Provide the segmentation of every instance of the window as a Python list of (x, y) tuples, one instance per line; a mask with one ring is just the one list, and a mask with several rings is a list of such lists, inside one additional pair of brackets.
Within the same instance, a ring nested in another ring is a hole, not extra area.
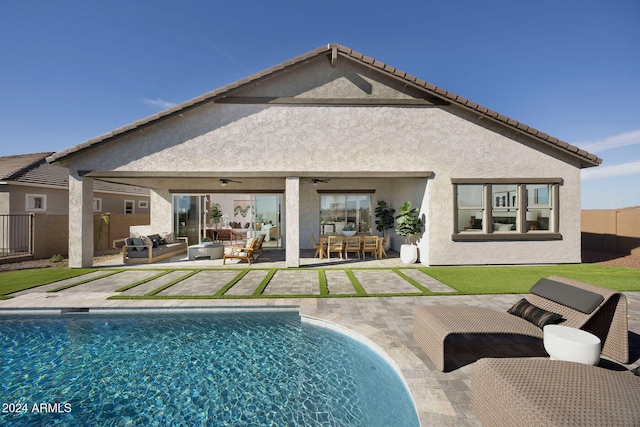
[(353, 227), (356, 232), (371, 232), (371, 195), (354, 195), (332, 194), (330, 195), (320, 195), (320, 234), (333, 233), (340, 234), (345, 227)]
[(93, 211), (96, 212), (101, 212), (102, 210), (102, 199), (100, 198), (94, 198), (93, 201)]
[(127, 214), (134, 214), (135, 212), (135, 201), (133, 200), (125, 200), (124, 203), (124, 213)]
[(458, 209), (457, 216), (457, 231), (463, 230), (468, 231), (482, 232), (483, 227), (484, 197), (484, 185), (471, 184), (473, 185), (457, 185), (457, 205)]
[(26, 194), (25, 205), (26, 210), (29, 211), (43, 212), (46, 211), (47, 205), (47, 200), (46, 195)]
[(560, 239), (557, 203), (561, 179), (552, 178), (550, 179), (530, 179), (524, 182), (506, 179), (477, 180), (471, 179), (453, 179), (455, 208), (454, 213), (454, 232), (451, 238), (455, 241), (482, 240), (539, 240)]
[(140, 200), (139, 202), (138, 200), (138, 207), (142, 209), (147, 209), (148, 207), (148, 201), (144, 201)]

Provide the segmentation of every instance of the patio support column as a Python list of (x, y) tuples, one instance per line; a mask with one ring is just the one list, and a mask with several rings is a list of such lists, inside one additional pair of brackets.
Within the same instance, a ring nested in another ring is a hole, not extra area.
[(286, 177), (285, 197), (286, 215), (286, 239), (285, 243), (286, 249), (286, 267), (299, 267), (300, 263), (300, 222), (299, 224), (300, 212), (299, 206), (300, 200), (300, 182), (299, 177)]
[(93, 178), (83, 177), (76, 171), (70, 168), (69, 180), (69, 268), (76, 268), (91, 267), (93, 262)]

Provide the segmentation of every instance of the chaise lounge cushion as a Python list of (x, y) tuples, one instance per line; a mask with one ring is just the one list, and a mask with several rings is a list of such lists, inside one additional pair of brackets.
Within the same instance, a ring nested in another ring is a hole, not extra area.
[(602, 295), (582, 289), (578, 289), (572, 286), (557, 281), (541, 278), (530, 290), (531, 293), (579, 311), (586, 314), (590, 314), (601, 304), (604, 299)]

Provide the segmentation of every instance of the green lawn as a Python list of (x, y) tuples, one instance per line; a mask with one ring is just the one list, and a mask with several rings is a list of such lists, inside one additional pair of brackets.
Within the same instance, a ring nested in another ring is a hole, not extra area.
[[(640, 269), (589, 264), (577, 264), (573, 265), (543, 266), (516, 266), (494, 267), (483, 266), (471, 267), (416, 267), (430, 276), (458, 290), (460, 294), (502, 294), (525, 293), (542, 277), (557, 275), (620, 291), (640, 291)], [(98, 269), (33, 269), (29, 270), (11, 271), (0, 273), (0, 298), (17, 291), (51, 283), (91, 272)], [(325, 269), (318, 269), (321, 288), (326, 288), (326, 279), (323, 273)], [(365, 295), (364, 291), (357, 283), (353, 283), (358, 295)], [(113, 270), (100, 269), (106, 274)], [(423, 295), (429, 295), (430, 291), (424, 290)], [(269, 281), (265, 279), (262, 290)], [(350, 277), (351, 281), (356, 282), (354, 277)], [(252, 297), (264, 297), (259, 294)], [(417, 289), (418, 295), (423, 291)], [(402, 267), (397, 271), (402, 273)]]
[(467, 267), (437, 267), (419, 268), (425, 273), (465, 294), (499, 294), (526, 293), (540, 278), (554, 275), (566, 277), (599, 286), (620, 291), (640, 291), (640, 269), (592, 264), (573, 264), (569, 265), (541, 266), (516, 266), (494, 267), (487, 266)]

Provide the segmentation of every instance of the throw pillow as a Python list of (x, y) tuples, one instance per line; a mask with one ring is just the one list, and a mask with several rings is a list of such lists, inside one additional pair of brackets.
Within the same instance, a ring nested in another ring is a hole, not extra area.
[(560, 323), (564, 320), (561, 315), (555, 313), (549, 312), (530, 303), (524, 298), (523, 298), (507, 311), (508, 313), (522, 318), (532, 323), (541, 329), (548, 324), (556, 324)]
[(133, 246), (134, 244), (134, 239), (130, 237), (125, 239), (125, 245), (128, 246)]
[(147, 236), (140, 236), (140, 238), (145, 246), (149, 246), (153, 247), (153, 243), (151, 239)]
[(638, 367), (637, 367), (631, 370), (632, 373), (637, 376), (640, 376), (640, 366)]
[(153, 243), (153, 247), (158, 247), (161, 243), (161, 238), (159, 234), (153, 234), (155, 235), (150, 235), (148, 236), (152, 242)]
[(133, 241), (133, 245), (136, 246), (136, 250), (141, 251), (145, 249), (144, 244), (141, 238), (137, 238), (137, 237), (132, 239)]
[(174, 243), (176, 242), (175, 237), (173, 232), (169, 232), (165, 234), (164, 239), (167, 244)]

